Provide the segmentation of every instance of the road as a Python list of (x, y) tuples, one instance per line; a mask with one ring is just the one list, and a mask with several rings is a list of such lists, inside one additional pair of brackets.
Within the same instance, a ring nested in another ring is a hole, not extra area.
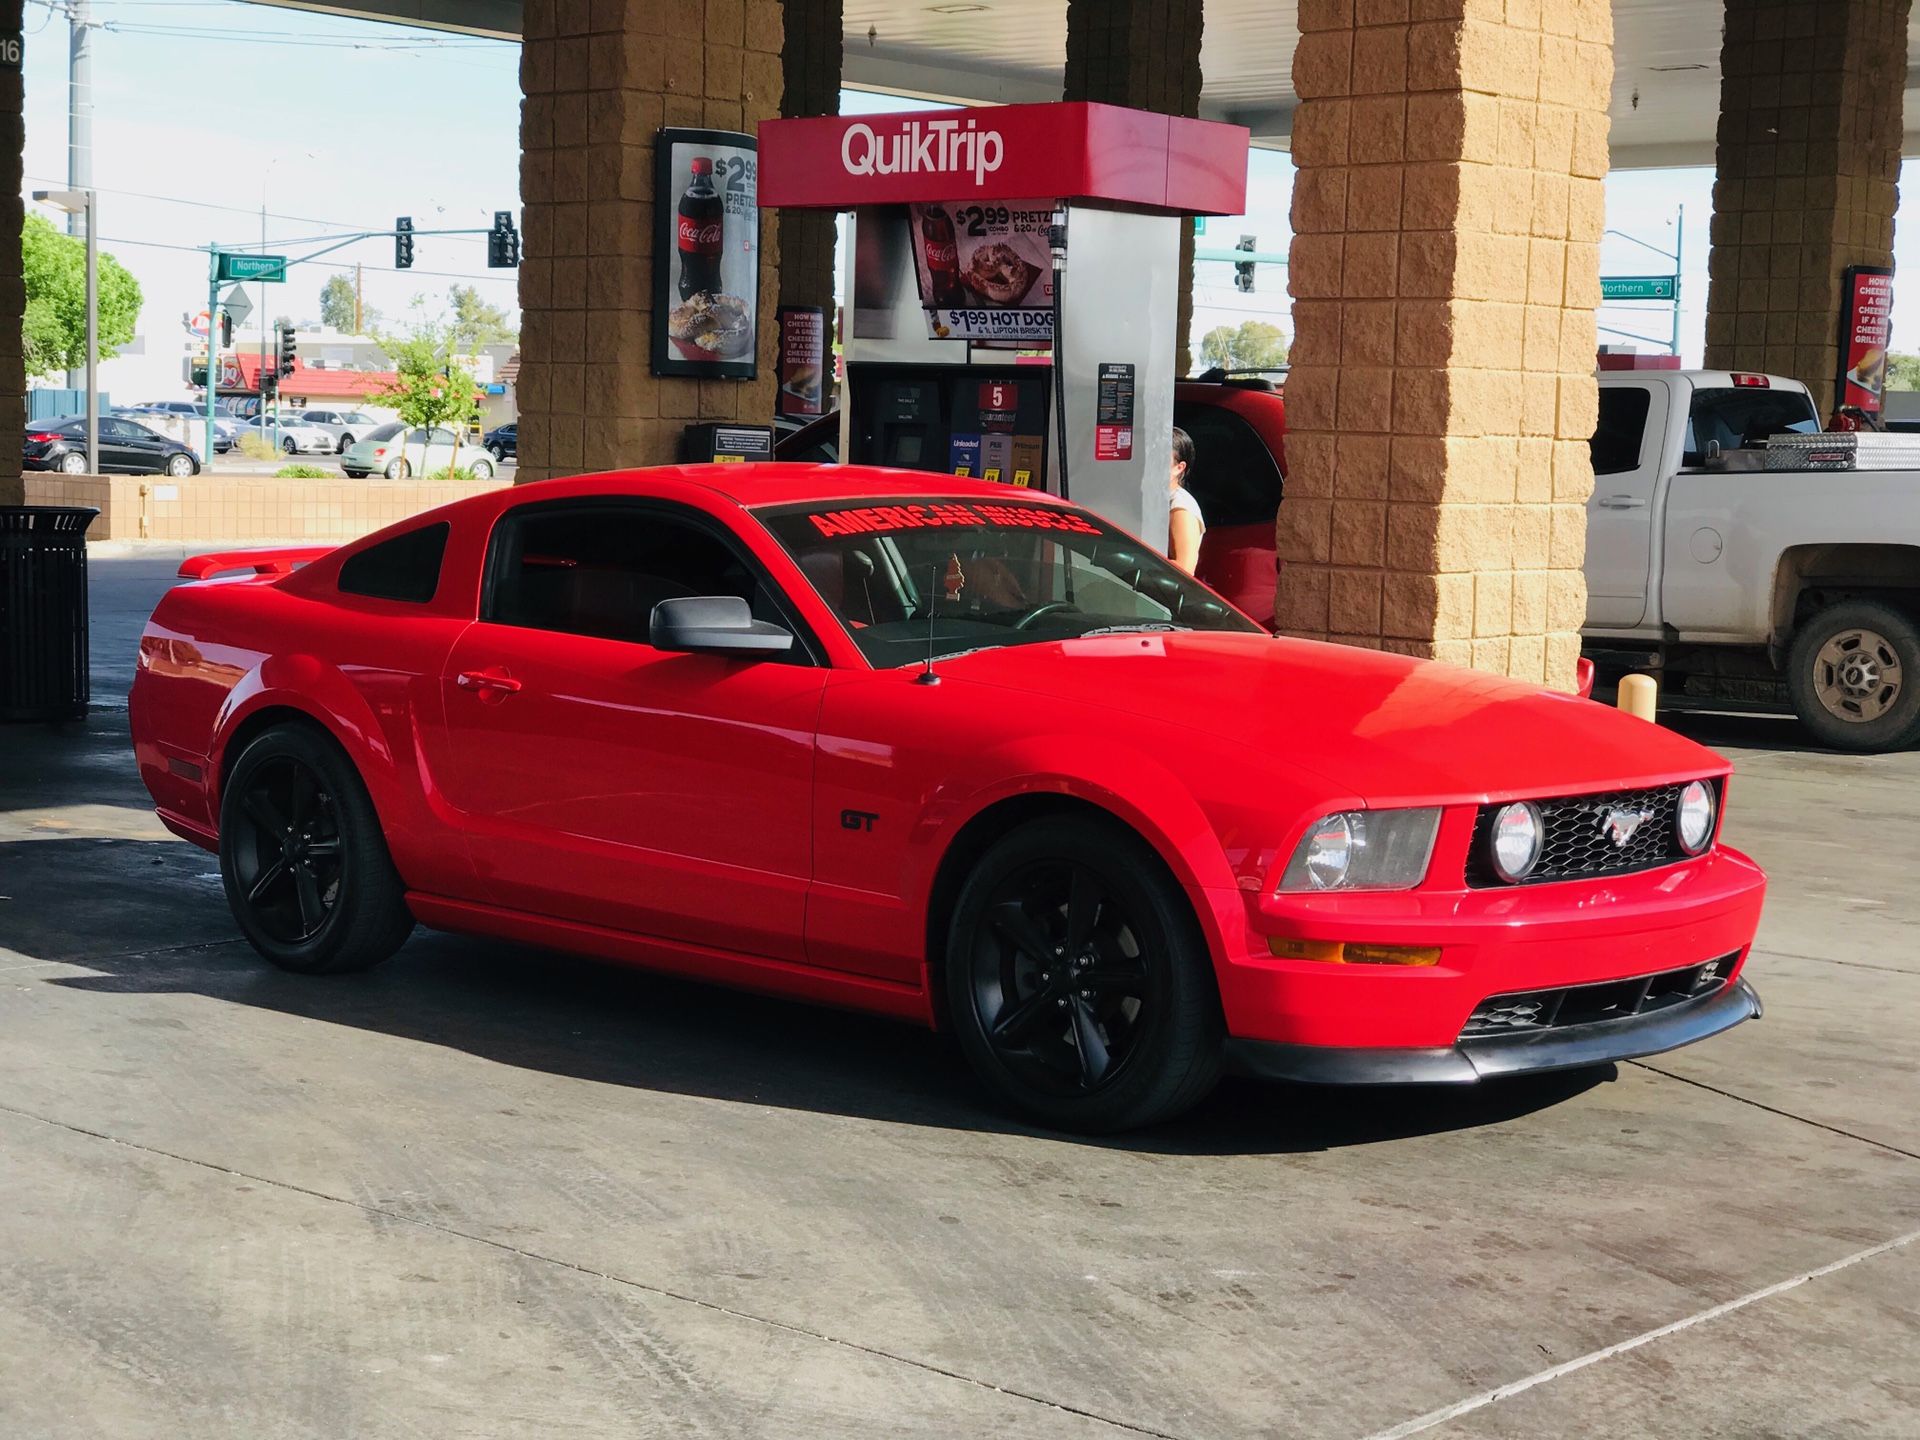
[[(1453, 1092), (1352, 1093), (1232, 1082), (1186, 1121), (1098, 1144), (1039, 1132), (989, 1110), (949, 1044), (909, 1029), (501, 945), (419, 932), (395, 961), (365, 976), (307, 979), (265, 970), (235, 938), (212, 861), (154, 823), (128, 758), (124, 712), (101, 707), (85, 725), (0, 734), (0, 1173), (0, 1435), (40, 1436), (1161, 1436), (1909, 1436), (1920, 1432), (1920, 917), (1920, 755), (1846, 759), (1800, 750), (1790, 722), (1688, 720), (1737, 759), (1728, 835), (1767, 865), (1774, 883), (1751, 974), (1768, 1016), (1692, 1050), (1572, 1078)], [(110, 708), (130, 677), (131, 636), (171, 567), (165, 554), (95, 564), (97, 699)]]

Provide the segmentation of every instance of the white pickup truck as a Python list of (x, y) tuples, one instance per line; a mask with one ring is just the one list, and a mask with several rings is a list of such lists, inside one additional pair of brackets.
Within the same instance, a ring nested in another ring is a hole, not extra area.
[(1636, 370), (1601, 373), (1585, 567), (1589, 596), (1584, 646), (1603, 683), (1635, 670), (1660, 678), (1663, 701), (1678, 707), (1791, 711), (1827, 746), (1857, 751), (1893, 750), (1920, 736), (1920, 469), (1764, 469), (1754, 451), (1772, 434), (1819, 432), (1821, 421), (1803, 384), (1779, 377), (1725, 372)]

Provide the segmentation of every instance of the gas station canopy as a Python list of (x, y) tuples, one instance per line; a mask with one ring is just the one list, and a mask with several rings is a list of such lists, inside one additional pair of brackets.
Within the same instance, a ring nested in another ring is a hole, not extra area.
[(956, 200), (1089, 200), (1159, 215), (1236, 214), (1244, 212), (1249, 136), (1245, 127), (1091, 103), (1055, 103), (991, 107), (960, 116), (922, 113), (780, 119), (760, 125), (760, 199), (768, 206), (841, 209), (864, 205)]

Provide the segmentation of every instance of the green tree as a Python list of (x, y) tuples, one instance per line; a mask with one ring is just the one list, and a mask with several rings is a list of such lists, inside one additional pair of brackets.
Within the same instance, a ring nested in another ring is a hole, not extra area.
[(485, 302), (475, 287), (456, 284), (450, 287), (449, 294), (453, 315), (449, 328), (453, 337), (470, 354), (487, 345), (517, 340), (519, 332), (509, 324), (506, 310)]
[[(85, 242), (66, 235), (39, 214), (28, 214), (22, 230), (22, 255), (25, 296), (22, 343), (26, 374), (38, 376), (84, 367), (86, 360)], [(142, 302), (141, 287), (128, 271), (108, 253), (98, 255), (98, 359), (109, 359), (133, 338)]]
[(345, 334), (363, 333), (377, 328), (380, 314), (373, 306), (357, 305), (354, 284), (342, 274), (328, 278), (320, 293), (320, 314), (323, 325)]
[(1886, 359), (1885, 387), (1890, 390), (1914, 391), (1920, 389), (1920, 355), (1896, 352), (1889, 352)]
[(393, 383), (369, 398), (393, 410), (407, 427), (449, 427), (455, 435), (455, 449), (448, 468), (457, 468), (459, 446), (479, 408), (476, 383), (469, 363), (472, 349), (461, 345), (452, 327), (428, 320), (417, 324), (411, 334), (378, 337), (397, 375)]
[(1278, 368), (1286, 363), (1289, 348), (1286, 335), (1277, 325), (1251, 319), (1235, 327), (1220, 326), (1208, 332), (1200, 342), (1200, 356), (1203, 366), (1237, 370)]

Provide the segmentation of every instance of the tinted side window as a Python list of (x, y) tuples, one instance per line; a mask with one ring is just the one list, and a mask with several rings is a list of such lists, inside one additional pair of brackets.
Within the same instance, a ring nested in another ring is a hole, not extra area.
[(1175, 425), (1187, 432), (1195, 446), (1195, 462), (1185, 484), (1199, 503), (1205, 525), (1211, 526), (1272, 524), (1281, 501), (1284, 481), (1273, 457), (1250, 424), (1227, 409), (1190, 403), (1175, 403)]
[(1639, 387), (1602, 387), (1599, 392), (1598, 424), (1590, 443), (1592, 466), (1596, 476), (1628, 472), (1639, 468), (1643, 439), (1650, 408), (1650, 391)]
[(432, 600), (436, 592), (450, 527), (445, 521), (402, 534), (362, 551), (343, 562), (337, 585), (341, 592), (389, 600), (425, 604)]
[(1716, 441), (1723, 450), (1761, 444), (1769, 436), (1782, 433), (1818, 433), (1821, 424), (1808, 396), (1800, 392), (1742, 387), (1695, 390), (1690, 408), (1683, 464), (1700, 464), (1706, 443)]
[[(774, 595), (734, 548), (705, 526), (642, 507), (592, 504), (524, 507), (505, 516), (494, 534), (489, 561), (489, 581), (482, 618), (496, 623), (647, 644), (653, 607), (661, 600), (691, 596), (734, 595), (747, 600), (756, 618), (795, 628)], [(807, 653), (797, 644), (784, 658), (806, 664)]]

